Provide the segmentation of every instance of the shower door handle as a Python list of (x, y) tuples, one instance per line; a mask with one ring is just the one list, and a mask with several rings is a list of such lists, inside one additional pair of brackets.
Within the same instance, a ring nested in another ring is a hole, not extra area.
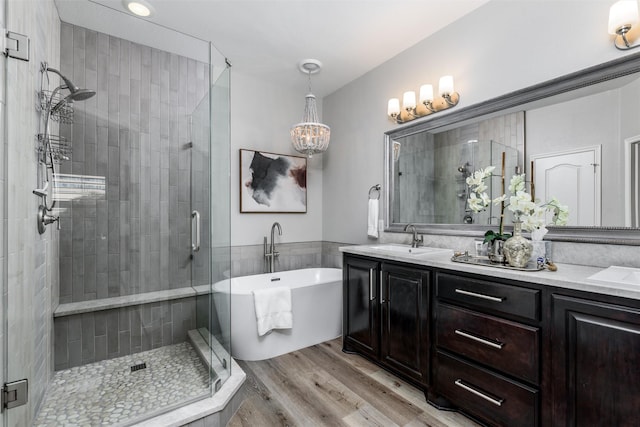
[[(197, 210), (193, 210), (191, 214), (192, 222), (192, 251), (197, 253), (200, 249), (200, 244), (201, 240), (200, 238), (201, 222), (201, 218), (200, 214)], [(193, 228), (195, 224), (195, 229)]]

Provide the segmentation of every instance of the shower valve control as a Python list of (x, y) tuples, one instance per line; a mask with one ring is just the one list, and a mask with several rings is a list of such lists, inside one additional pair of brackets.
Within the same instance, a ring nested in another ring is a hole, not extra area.
[(43, 234), (46, 230), (46, 226), (55, 222), (57, 223), (57, 229), (60, 230), (61, 228), (60, 221), (60, 217), (48, 214), (49, 210), (45, 205), (40, 205), (38, 209), (37, 221), (37, 225), (39, 234)]
[(1, 397), (2, 401), (2, 411), (26, 404), (28, 400), (28, 382), (27, 378), (22, 380), (16, 381), (9, 383), (5, 383), (2, 389)]

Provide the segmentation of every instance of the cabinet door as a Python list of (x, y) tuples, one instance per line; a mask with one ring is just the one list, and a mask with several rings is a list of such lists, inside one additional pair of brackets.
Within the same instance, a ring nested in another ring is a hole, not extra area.
[(428, 385), (428, 354), (429, 343), (428, 336), (429, 276), (427, 272), (391, 264), (383, 263), (382, 269), (381, 294), (382, 322), (382, 334), (381, 361), (391, 368), (416, 380), (422, 384)]
[(637, 426), (640, 421), (640, 334), (640, 310), (568, 297), (553, 295), (553, 352), (552, 377), (555, 381), (553, 391), (553, 426)]
[(343, 345), (345, 351), (355, 351), (375, 359), (378, 359), (379, 337), (379, 324), (378, 289), (379, 265), (377, 261), (355, 258), (345, 256), (343, 271), (344, 278), (343, 283)]

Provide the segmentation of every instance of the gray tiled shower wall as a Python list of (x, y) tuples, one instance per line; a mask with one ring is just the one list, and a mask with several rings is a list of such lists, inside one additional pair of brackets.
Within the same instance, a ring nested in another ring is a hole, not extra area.
[[(62, 22), (61, 27), (61, 71), (78, 86), (96, 90), (97, 96), (76, 104), (74, 124), (60, 126), (60, 133), (72, 141), (72, 162), (62, 162), (61, 171), (67, 173), (106, 176), (107, 194), (105, 200), (62, 202), (60, 242), (60, 304), (191, 286), (191, 264), (190, 219), (192, 199), (198, 203), (205, 225), (208, 218), (207, 172), (201, 169), (208, 164), (208, 152), (185, 147), (191, 139), (189, 119), (208, 89), (208, 65), (197, 61)], [(196, 277), (208, 277), (208, 263), (200, 263), (194, 270)], [(202, 258), (208, 259), (207, 242), (203, 242)]]
[(55, 318), (55, 343), (54, 354), (56, 371), (95, 362), (141, 352), (186, 341), (187, 331), (195, 328), (195, 297), (181, 299), (115, 309), (98, 311)]

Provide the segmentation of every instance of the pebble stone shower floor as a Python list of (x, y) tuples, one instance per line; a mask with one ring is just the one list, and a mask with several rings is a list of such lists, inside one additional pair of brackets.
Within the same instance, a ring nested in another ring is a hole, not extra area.
[[(188, 401), (209, 394), (209, 376), (207, 368), (189, 342), (185, 342), (115, 359), (111, 359), (56, 372), (47, 392), (46, 398), (34, 426), (79, 426), (126, 425), (132, 421), (141, 421), (146, 414), (158, 412), (180, 402)], [(146, 368), (132, 372), (131, 366), (145, 362)]]

